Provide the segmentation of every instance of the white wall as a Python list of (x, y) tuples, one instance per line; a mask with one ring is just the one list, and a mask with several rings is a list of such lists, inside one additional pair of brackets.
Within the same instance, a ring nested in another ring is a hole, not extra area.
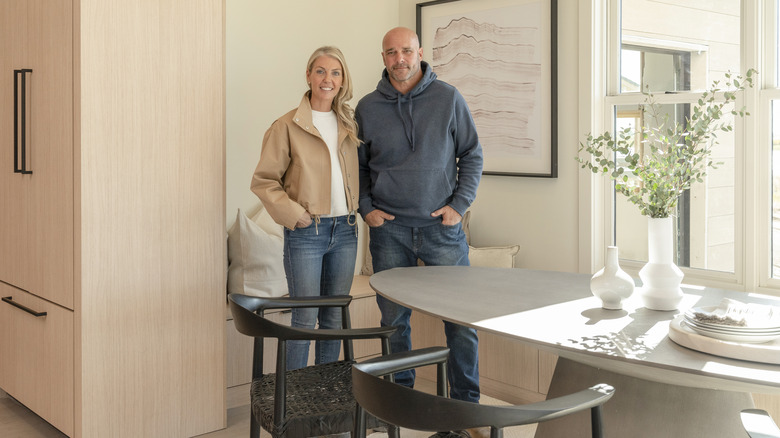
[(238, 207), (250, 215), (259, 208), (260, 202), (249, 189), (251, 178), (260, 156), (262, 136), (275, 119), (297, 106), (306, 89), (305, 74), (306, 63), (313, 50), (324, 45), (334, 45), (342, 49), (353, 78), (354, 94), (352, 102), (353, 108), (361, 97), (374, 89), (383, 67), (381, 59), (381, 41), (384, 33), (398, 24), (398, 0), (340, 0), (332, 3), (309, 0), (260, 1), (256, 0), (226, 0), (226, 72), (227, 80), (226, 115), (227, 133), (226, 216), (228, 228), (233, 224)]
[[(356, 90), (353, 103), (376, 86), (381, 70), (381, 39), (386, 31), (399, 24), (415, 29), (415, 0), (344, 0), (328, 4), (302, 0), (260, 3), (255, 0), (227, 0), (227, 224), (232, 224), (238, 207), (250, 213), (260, 205), (249, 189), (250, 179), (259, 157), (262, 135), (273, 120), (296, 105), (305, 89), (304, 74), (306, 61), (312, 50), (323, 44), (333, 44), (340, 47), (347, 58)], [(574, 0), (558, 0), (558, 126), (559, 177), (554, 179), (484, 176), (473, 209), (471, 223), (472, 243), (476, 246), (519, 244), (522, 248), (517, 260), (518, 267), (577, 272), (579, 232), (578, 167), (574, 158), (579, 143), (578, 124), (578, 2)]]

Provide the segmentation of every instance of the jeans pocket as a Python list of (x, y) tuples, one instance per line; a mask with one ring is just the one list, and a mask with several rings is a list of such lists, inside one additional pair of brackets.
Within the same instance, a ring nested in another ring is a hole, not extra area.
[(381, 222), (383, 223), (379, 225), (374, 227), (369, 226), (369, 228), (374, 229), (376, 229), (384, 227), (388, 222), (386, 219), (385, 221)]

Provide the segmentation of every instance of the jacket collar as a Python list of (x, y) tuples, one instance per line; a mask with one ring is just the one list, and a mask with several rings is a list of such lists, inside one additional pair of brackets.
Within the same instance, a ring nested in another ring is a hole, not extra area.
[[(303, 129), (307, 132), (320, 138), (321, 136), (313, 123), (312, 110), (307, 91), (303, 96), (293, 118), (294, 123)], [(338, 134), (338, 144), (341, 145), (347, 136), (346, 130), (341, 125), (337, 118)]]

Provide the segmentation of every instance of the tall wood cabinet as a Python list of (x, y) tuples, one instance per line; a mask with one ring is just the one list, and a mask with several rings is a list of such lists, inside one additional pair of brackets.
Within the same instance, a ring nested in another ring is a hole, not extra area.
[(3, 0), (0, 4), (0, 296), (0, 387), (71, 437), (189, 437), (222, 428), (225, 424), (225, 351), (224, 298), (225, 223), (224, 0), (107, 1), (103, 0)]

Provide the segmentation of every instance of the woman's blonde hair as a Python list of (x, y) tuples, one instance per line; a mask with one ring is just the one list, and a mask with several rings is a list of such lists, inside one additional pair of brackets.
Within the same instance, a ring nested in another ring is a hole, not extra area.
[[(314, 62), (321, 56), (328, 56), (340, 62), (343, 74), (342, 85), (332, 103), (332, 107), (341, 125), (346, 129), (348, 136), (355, 144), (359, 144), (357, 133), (357, 124), (355, 120), (353, 108), (347, 103), (352, 97), (352, 80), (343, 53), (337, 48), (333, 46), (324, 46), (315, 50), (310, 57), (307, 66), (307, 73), (311, 72)], [(311, 98), (311, 89), (308, 94)]]

